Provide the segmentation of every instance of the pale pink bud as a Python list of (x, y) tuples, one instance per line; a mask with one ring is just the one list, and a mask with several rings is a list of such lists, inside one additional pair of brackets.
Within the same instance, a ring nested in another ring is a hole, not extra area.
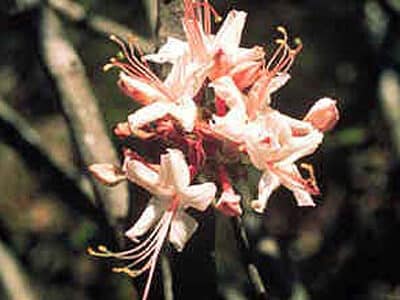
[(228, 216), (239, 216), (242, 214), (242, 210), (240, 204), (240, 196), (236, 194), (235, 194), (233, 190), (229, 190), (223, 192), (219, 200), (215, 206), (216, 210), (217, 209), (224, 214)]
[(336, 101), (329, 98), (322, 98), (315, 103), (311, 108), (303, 120), (309, 122), (316, 128), (323, 132), (327, 131), (333, 128), (336, 124), (339, 119), (339, 112), (336, 105)]
[(116, 127), (114, 129), (114, 134), (120, 138), (124, 138), (128, 137), (132, 135), (132, 133), (130, 129), (129, 124), (128, 122), (120, 122), (122, 123), (117, 123)]
[(115, 185), (126, 179), (126, 177), (122, 171), (117, 167), (111, 164), (104, 163), (101, 163), (97, 164), (93, 164), (89, 166), (89, 170), (95, 178), (103, 184), (108, 185)]

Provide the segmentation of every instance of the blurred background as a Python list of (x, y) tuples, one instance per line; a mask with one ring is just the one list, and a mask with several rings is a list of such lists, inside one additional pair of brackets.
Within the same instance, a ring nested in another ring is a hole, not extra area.
[[(177, 1), (117, 0), (2, 0), (0, 8), (0, 299), (137, 299), (130, 279), (110, 271), (112, 263), (87, 256), (86, 247), (100, 244), (120, 245), (125, 243), (120, 235), (133, 221), (144, 201), (133, 186), (128, 187), (136, 200), (127, 213), (126, 186), (111, 194), (87, 179), (87, 165), (96, 160), (118, 160), (117, 153), (121, 145), (112, 135), (113, 125), (124, 120), (136, 105), (122, 94), (116, 85), (116, 72), (102, 72), (102, 67), (119, 49), (106, 38), (109, 33), (135, 34), (144, 51), (152, 50), (172, 32), (179, 38), (179, 17), (181, 10)], [(289, 115), (301, 118), (317, 99), (327, 96), (338, 100), (341, 118), (336, 128), (327, 134), (321, 149), (306, 161), (314, 165), (322, 193), (316, 200), (317, 208), (297, 208), (290, 192), (282, 189), (274, 193), (264, 217), (247, 211), (243, 219), (249, 237), (253, 258), (268, 291), (269, 299), (400, 299), (400, 247), (397, 241), (400, 230), (400, 76), (400, 1), (396, 0), (317, 0), (290, 1), (286, 0), (214, 0), (215, 8), (224, 16), (232, 7), (249, 13), (242, 45), (261, 44), (271, 54), (279, 25), (284, 25), (292, 38), (300, 37), (304, 46), (291, 71), (292, 79), (274, 98), (273, 105)], [(177, 299), (217, 299), (237, 300), (254, 298), (229, 220), (217, 214), (206, 228), (215, 228), (215, 248), (212, 234), (207, 236), (208, 246), (200, 233), (181, 260), (168, 248), (173, 277), (158, 274), (153, 299), (170, 299), (162, 279), (172, 285)], [(258, 176), (250, 170), (248, 180), (237, 183), (237, 188), (250, 200), (254, 195)], [(203, 264), (195, 261), (205, 250), (210, 256), (205, 268), (192, 268)], [(185, 280), (191, 280), (190, 289), (184, 289)], [(196, 287), (208, 287), (196, 294)]]

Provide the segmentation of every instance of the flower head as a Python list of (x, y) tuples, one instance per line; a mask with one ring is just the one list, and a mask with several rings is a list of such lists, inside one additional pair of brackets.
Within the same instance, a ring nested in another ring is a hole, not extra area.
[[(291, 77), (289, 71), (302, 46), (298, 39), (294, 48), (290, 46), (287, 31), (282, 27), (277, 27), (282, 37), (276, 40), (277, 47), (270, 58), (266, 60), (264, 50), (258, 46), (247, 48), (239, 46), (247, 15), (244, 11), (231, 10), (223, 21), (208, 0), (183, 0), (185, 9), (182, 21), (186, 41), (170, 37), (157, 53), (145, 55), (131, 42), (126, 43), (112, 35), (111, 39), (119, 45), (122, 51), (118, 58), (112, 58), (105, 68), (116, 67), (120, 69), (118, 84), (124, 93), (143, 106), (128, 116), (128, 120), (117, 124), (113, 132), (122, 140), (133, 134), (145, 142), (150, 138), (159, 144), (162, 154), (156, 164), (151, 163), (128, 147), (124, 153), (125, 159), (121, 169), (109, 164), (95, 164), (89, 168), (95, 178), (108, 185), (114, 185), (124, 180), (128, 180), (145, 189), (152, 195), (138, 220), (125, 232), (126, 236), (138, 245), (127, 251), (113, 252), (101, 245), (96, 252), (90, 248), (90, 253), (97, 256), (116, 258), (129, 261), (127, 265), (113, 270), (135, 277), (148, 271), (148, 277), (142, 299), (147, 299), (157, 259), (166, 239), (178, 250), (182, 251), (199, 224), (187, 211), (189, 207), (203, 212), (209, 207), (217, 192), (217, 186), (212, 182), (190, 184), (200, 172), (219, 183), (219, 199), (213, 206), (227, 216), (241, 216), (242, 210), (241, 195), (236, 192), (228, 171), (233, 171), (233, 180), (240, 175), (237, 170), (243, 169), (243, 156), (247, 155), (251, 164), (262, 173), (258, 183), (258, 196), (250, 205), (256, 212), (263, 212), (272, 193), (282, 185), (292, 192), (299, 206), (315, 206), (312, 196), (319, 193), (312, 165), (297, 163), (302, 158), (314, 153), (321, 143), (325, 132), (333, 128), (339, 118), (335, 100), (324, 98), (317, 101), (303, 119), (295, 119), (273, 108), (272, 95), (285, 85)], [(173, 65), (163, 81), (153, 73), (148, 62)], [(212, 19), (222, 24), (216, 33), (212, 33)], [(299, 172), (299, 167), (308, 173), (307, 178)]]
[(201, 211), (205, 211), (215, 197), (216, 187), (212, 182), (190, 185), (190, 172), (182, 151), (175, 149), (168, 149), (167, 154), (161, 155), (161, 161), (159, 166), (150, 165), (132, 155), (126, 157), (123, 169), (126, 174), (126, 178), (144, 188), (153, 195), (139, 218), (131, 228), (126, 231), (125, 235), (135, 242), (139, 242), (139, 238), (147, 234), (146, 238), (137, 246), (133, 249), (118, 253), (112, 252), (102, 247), (99, 252), (91, 251), (92, 255), (111, 257), (133, 261), (126, 266), (121, 268), (113, 268), (117, 272), (123, 272), (131, 276), (135, 277), (149, 270), (149, 274), (143, 298), (147, 298), (152, 277), (159, 253), (166, 239), (179, 251), (182, 251), (185, 245), (196, 230), (198, 225), (197, 221), (187, 213), (185, 209), (192, 208)]

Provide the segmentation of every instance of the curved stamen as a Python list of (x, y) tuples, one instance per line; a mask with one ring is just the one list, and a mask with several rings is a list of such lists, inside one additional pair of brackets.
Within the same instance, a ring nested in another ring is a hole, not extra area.
[(115, 58), (110, 59), (110, 63), (104, 66), (103, 69), (106, 71), (110, 69), (113, 66), (117, 67), (124, 71), (128, 75), (140, 80), (144, 80), (148, 84), (152, 85), (165, 95), (170, 101), (174, 102), (175, 96), (153, 72), (149, 68), (147, 62), (138, 59), (135, 54), (135, 49), (142, 55), (140, 48), (136, 46), (132, 41), (129, 42), (127, 47), (126, 43), (119, 38), (112, 34), (109, 39), (116, 43), (121, 49), (123, 55), (126, 59), (128, 63), (124, 63), (119, 61)]
[[(123, 267), (116, 267), (112, 269), (115, 272), (120, 273), (124, 273), (131, 277), (136, 277), (149, 270), (150, 269), (142, 299), (146, 300), (148, 296), (152, 279), (159, 254), (169, 231), (171, 222), (176, 210), (175, 210), (165, 212), (146, 240), (136, 247), (127, 251), (119, 252), (112, 252), (102, 245), (98, 246), (98, 252), (90, 248), (88, 250), (89, 254), (96, 256), (102, 257), (117, 258), (123, 260), (133, 260), (132, 262)], [(140, 264), (143, 265), (139, 268), (133, 268)]]
[(294, 42), (298, 45), (294, 48), (290, 48), (288, 44), (288, 36), (287, 32), (284, 27), (280, 26), (276, 29), (284, 36), (281, 38), (276, 40), (276, 42), (279, 46), (275, 51), (271, 58), (268, 62), (265, 68), (266, 73), (268, 77), (272, 78), (274, 76), (279, 72), (284, 72), (284, 73), (288, 72), (294, 61), (295, 57), (300, 51), (302, 49), (302, 45), (300, 39), (296, 38)]
[(165, 224), (162, 229), (163, 229), (160, 235), (159, 243), (156, 248), (153, 256), (151, 259), (151, 265), (148, 278), (147, 281), (143, 295), (143, 300), (146, 300), (148, 296), (150, 289), (151, 284), (157, 260), (163, 244), (167, 236), (172, 219), (174, 215), (174, 213), (172, 212), (168, 212), (164, 214), (167, 216), (165, 223)]

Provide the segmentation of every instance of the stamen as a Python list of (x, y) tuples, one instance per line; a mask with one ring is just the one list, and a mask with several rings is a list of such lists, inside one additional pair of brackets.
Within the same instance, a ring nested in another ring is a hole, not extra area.
[[(204, 0), (204, 2), (200, 2), (195, 0), (191, 1), (185, 1), (185, 19), (190, 20), (194, 20), (202, 24), (205, 34), (211, 34), (211, 13), (214, 17), (214, 23), (218, 23), (222, 21), (222, 17), (218, 13), (214, 7), (210, 4), (208, 0)], [(203, 11), (200, 9), (203, 8)]]
[(112, 68), (115, 67), (113, 64), (109, 63), (107, 64), (105, 64), (102, 69), (103, 69), (103, 72), (107, 72), (108, 71)]
[(287, 73), (293, 63), (296, 55), (299, 53), (302, 48), (302, 44), (300, 38), (295, 38), (294, 41), (297, 46), (292, 49), (288, 44), (288, 35), (286, 30), (283, 26), (278, 26), (277, 29), (284, 37), (274, 40), (279, 46), (275, 51), (273, 55), (265, 68), (266, 73), (269, 78), (273, 77), (279, 72)]
[[(121, 56), (126, 59), (128, 63), (124, 63), (119, 61), (115, 57), (110, 59), (110, 64), (117, 67), (121, 69), (130, 76), (143, 80), (147, 83), (152, 85), (165, 95), (169, 100), (173, 102), (175, 98), (175, 96), (170, 90), (166, 88), (163, 82), (150, 70), (148, 65), (146, 61), (142, 59), (140, 60), (136, 57), (135, 52), (135, 48), (139, 55), (143, 57), (143, 53), (140, 48), (136, 46), (134, 38), (130, 37), (128, 43), (128, 48), (124, 41), (112, 34), (109, 38), (118, 45), (121, 49)], [(106, 70), (110, 69), (110, 66), (105, 65)]]
[[(97, 251), (95, 251), (91, 248), (88, 249), (89, 254), (95, 256), (115, 258), (123, 260), (132, 260), (131, 263), (122, 267), (114, 267), (111, 271), (118, 273), (124, 273), (131, 277), (136, 277), (149, 270), (149, 274), (147, 280), (145, 289), (143, 295), (143, 300), (147, 299), (156, 263), (160, 252), (168, 233), (173, 216), (176, 210), (165, 212), (148, 237), (139, 245), (129, 250), (115, 253), (108, 250), (105, 246), (101, 245), (97, 247)], [(138, 265), (142, 265), (138, 268), (133, 268)]]

